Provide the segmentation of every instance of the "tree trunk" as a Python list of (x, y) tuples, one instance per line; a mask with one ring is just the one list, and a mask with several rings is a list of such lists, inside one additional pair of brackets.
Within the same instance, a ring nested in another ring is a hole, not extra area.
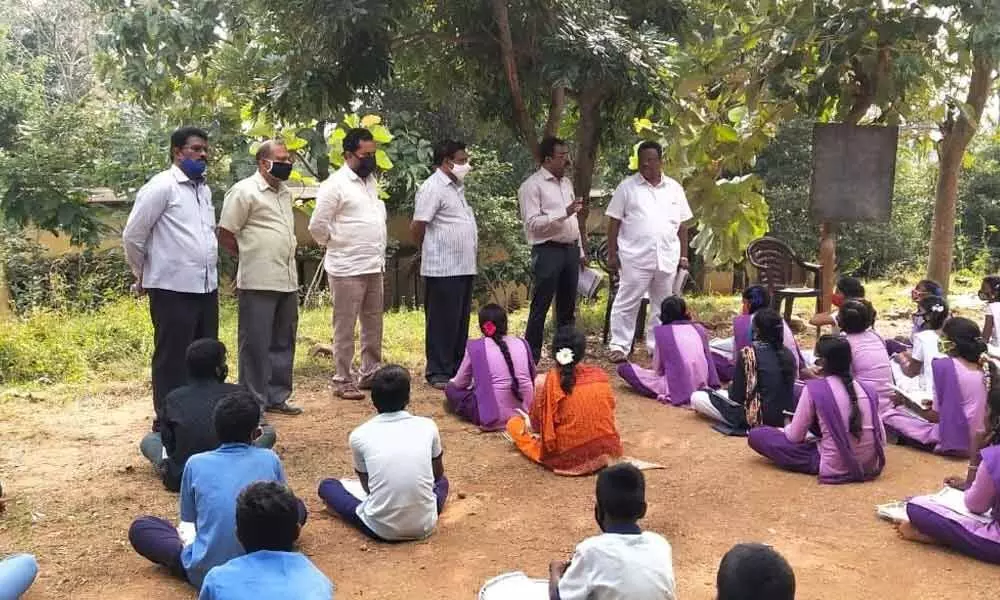
[(969, 111), (961, 111), (952, 126), (946, 130), (939, 147), (940, 159), (927, 273), (928, 278), (940, 282), (946, 293), (949, 287), (954, 251), (956, 209), (959, 180), (964, 154), (975, 133), (994, 79), (993, 72), (996, 67), (996, 60), (977, 54), (974, 63), (966, 103)]
[(512, 98), (514, 117), (515, 122), (524, 142), (535, 158), (536, 162), (540, 162), (538, 143), (535, 125), (526, 105), (521, 87), (512, 37), (507, 0), (492, 0), (493, 15), (497, 28), (502, 62)]
[(581, 90), (578, 96), (579, 119), (576, 130), (576, 152), (573, 173), (575, 196), (583, 198), (584, 205), (578, 217), (582, 239), (587, 240), (587, 219), (589, 215), (590, 194), (599, 144), (601, 125), (601, 106), (606, 94), (603, 86), (599, 83), (594, 83)]
[(552, 88), (548, 117), (543, 132), (543, 137), (555, 137), (560, 126), (566, 103), (566, 89), (560, 86)]

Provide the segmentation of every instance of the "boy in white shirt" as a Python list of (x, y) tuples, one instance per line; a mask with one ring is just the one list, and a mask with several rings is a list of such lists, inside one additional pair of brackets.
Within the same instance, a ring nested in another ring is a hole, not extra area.
[(376, 371), (372, 383), (372, 401), (379, 414), (357, 428), (348, 436), (356, 471), (364, 492), (360, 498), (348, 491), (341, 480), (327, 479), (320, 483), (318, 493), (329, 509), (373, 539), (384, 541), (402, 541), (423, 539), (432, 534), (447, 497), (449, 484), (444, 475), (442, 445), (437, 427), (431, 419), (415, 416), (405, 411), (410, 395), (410, 377), (407, 370), (397, 365), (388, 365)]
[(603, 470), (597, 478), (595, 516), (603, 534), (584, 540), (578, 545), (570, 562), (556, 561), (550, 565), (550, 600), (673, 600), (675, 596), (675, 582), (672, 564), (672, 548), (665, 538), (655, 533), (642, 531), (637, 523), (646, 513), (644, 476), (637, 468), (629, 464), (620, 464)]

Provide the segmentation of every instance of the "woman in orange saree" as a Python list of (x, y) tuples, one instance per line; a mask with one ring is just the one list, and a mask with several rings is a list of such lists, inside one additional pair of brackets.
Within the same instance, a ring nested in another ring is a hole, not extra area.
[(536, 385), (535, 400), (529, 415), (516, 415), (508, 421), (506, 429), (517, 448), (530, 459), (561, 475), (578, 476), (591, 474), (609, 465), (613, 460), (624, 455), (615, 420), (615, 401), (607, 372), (597, 367), (581, 364), (586, 348), (585, 336), (570, 325), (559, 329), (555, 336), (552, 351), (558, 365), (547, 373)]

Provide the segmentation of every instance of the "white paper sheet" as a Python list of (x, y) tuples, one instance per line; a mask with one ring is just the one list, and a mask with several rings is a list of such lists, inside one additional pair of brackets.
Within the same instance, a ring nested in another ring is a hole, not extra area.
[(495, 577), (484, 584), (478, 596), (479, 600), (545, 600), (549, 597), (547, 580), (530, 578), (522, 572), (512, 572)]
[(585, 268), (580, 271), (578, 281), (578, 294), (582, 297), (589, 300), (595, 298), (604, 275), (593, 269), (589, 268)]
[(361, 484), (360, 480), (354, 479), (344, 479), (340, 482), (350, 494), (362, 501), (366, 499), (368, 495)]

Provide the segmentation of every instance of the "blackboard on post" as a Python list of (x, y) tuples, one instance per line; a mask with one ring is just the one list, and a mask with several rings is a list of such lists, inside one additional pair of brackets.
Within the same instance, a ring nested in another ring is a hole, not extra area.
[(861, 126), (846, 124), (815, 124), (813, 132), (813, 168), (811, 188), (811, 216), (818, 223), (857, 222), (889, 222), (891, 215), (891, 204), (893, 193), (899, 127)]

